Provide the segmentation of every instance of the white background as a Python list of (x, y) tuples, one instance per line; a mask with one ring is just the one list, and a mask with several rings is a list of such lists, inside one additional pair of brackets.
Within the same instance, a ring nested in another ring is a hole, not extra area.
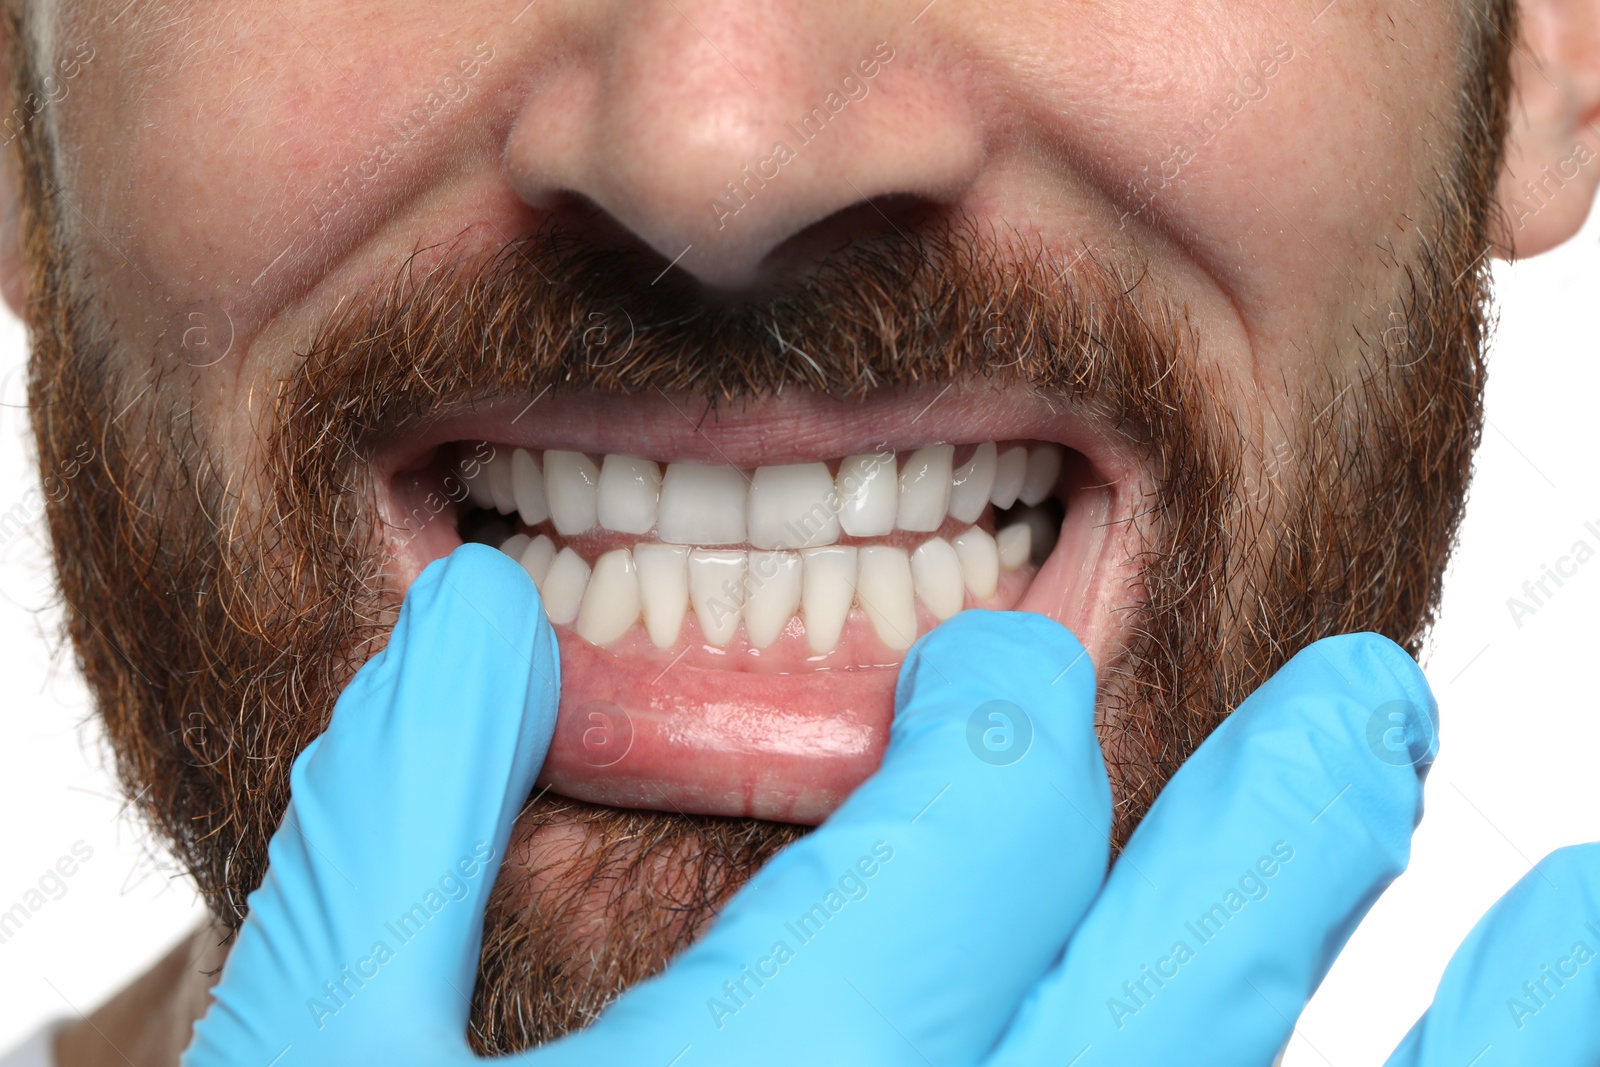
[[(1479, 915), (1541, 856), (1563, 844), (1600, 839), (1600, 803), (1595, 788), (1600, 729), (1593, 678), (1600, 633), (1600, 558), (1589, 563), (1519, 628), (1505, 603), (1581, 538), (1600, 549), (1600, 488), (1594, 467), (1600, 443), (1600, 364), (1594, 339), (1600, 305), (1599, 213), (1578, 237), (1554, 253), (1496, 271), (1501, 312), (1488, 389), (1488, 421), (1462, 536), (1426, 667), (1442, 709), (1443, 752), (1427, 783), (1427, 815), (1416, 837), (1411, 868), (1376, 906), (1301, 1021), (1286, 1066), (1379, 1064), (1428, 1002), (1448, 956)], [(0, 947), (0, 1050), (47, 1018), (88, 1011), (200, 920), (203, 912), (190, 885), (152, 854), (147, 836), (121, 812), (79, 682), (56, 648), (41, 525), (35, 517), (27, 531), (0, 544), (0, 912), (9, 907), (79, 839), (95, 854), (24, 930)], [(5, 316), (0, 333), (0, 515), (35, 482), (26, 446), (22, 329)]]

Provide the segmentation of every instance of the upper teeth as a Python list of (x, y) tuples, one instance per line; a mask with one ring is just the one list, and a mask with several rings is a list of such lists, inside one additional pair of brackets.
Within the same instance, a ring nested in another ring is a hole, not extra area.
[(948, 518), (973, 524), (988, 504), (1004, 509), (1018, 502), (1036, 505), (1054, 492), (1064, 457), (1059, 445), (1014, 446), (1000, 454), (993, 443), (983, 443), (960, 468), (952, 470), (953, 445), (935, 445), (915, 451), (900, 464), (892, 452), (846, 457), (835, 476), (820, 462), (758, 467), (751, 475), (735, 467), (684, 462), (667, 464), (664, 475), (656, 462), (622, 454), (606, 455), (599, 467), (584, 453), (548, 450), (541, 461), (525, 449), (497, 450), (471, 485), (474, 503), (518, 516), (529, 527), (548, 521), (560, 535), (575, 536), (596, 527), (633, 536), (653, 533), (663, 543), (698, 546), (747, 545), (761, 549), (807, 549), (836, 543), (842, 535), (877, 538), (895, 530), (933, 532)]
[[(596, 528), (657, 539), (604, 552), (591, 567), (572, 547), (560, 548), (545, 534), (515, 534), (500, 547), (521, 561), (540, 588), (548, 616), (596, 644), (612, 644), (641, 619), (652, 642), (663, 649), (677, 643), (686, 614), (692, 610), (706, 642), (721, 647), (732, 642), (742, 622), (750, 646), (763, 649), (778, 639), (798, 616), (810, 648), (821, 655), (836, 648), (853, 604), (859, 604), (880, 640), (892, 649), (907, 649), (917, 636), (917, 600), (939, 621), (962, 609), (968, 595), (980, 602), (996, 596), (999, 572), (1017, 570), (1030, 560), (1033, 535), (1026, 521), (992, 534), (974, 525), (986, 506), (1039, 503), (1053, 491), (1062, 469), (1062, 449), (1052, 444), (999, 448), (986, 442), (960, 467), (952, 470), (955, 449), (947, 444), (922, 448), (899, 462), (892, 452), (847, 457), (833, 474), (823, 462), (760, 467), (750, 474), (730, 466), (678, 462), (665, 466), (630, 455), (606, 455), (599, 465), (582, 453), (548, 450), (541, 461), (528, 451), (499, 449), (470, 484), (472, 501), (570, 538)], [(968, 526), (952, 538), (930, 537), (912, 551), (893, 545), (837, 545), (840, 536), (879, 537), (898, 529), (926, 533), (938, 532), (948, 517)]]

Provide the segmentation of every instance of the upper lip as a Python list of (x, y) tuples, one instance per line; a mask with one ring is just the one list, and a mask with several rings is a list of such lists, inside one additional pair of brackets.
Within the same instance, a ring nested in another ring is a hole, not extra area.
[[(486, 441), (509, 447), (639, 455), (662, 462), (693, 461), (746, 468), (818, 460), (888, 448), (903, 451), (931, 444), (1015, 440), (1054, 441), (1081, 455), (1088, 469), (1069, 505), (1061, 541), (1017, 607), (1052, 616), (1075, 631), (1102, 673), (1126, 641), (1130, 606), (1139, 600), (1136, 563), (1143, 503), (1152, 487), (1140, 447), (1083, 405), (1021, 389), (968, 382), (881, 391), (856, 400), (801, 393), (710, 410), (704, 401), (655, 393), (632, 396), (580, 392), (486, 398), (399, 429), (371, 449), (383, 540), (396, 584), (403, 589), (425, 565), (460, 542), (452, 523), (440, 522), (429, 536), (398, 537), (411, 504), (402, 478), (451, 441)], [(817, 822), (875, 765), (886, 737), (892, 681), (837, 677), (804, 690), (783, 677), (681, 667), (664, 686), (630, 676), (645, 668), (563, 635), (562, 723), (603, 704), (627, 718), (633, 762), (586, 765), (574, 756), (559, 724), (544, 780), (585, 800)], [(814, 752), (793, 737), (818, 737)]]

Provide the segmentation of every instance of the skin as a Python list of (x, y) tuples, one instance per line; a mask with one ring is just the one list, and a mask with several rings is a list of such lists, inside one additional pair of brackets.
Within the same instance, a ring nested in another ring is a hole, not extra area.
[[(232, 335), (229, 357), (184, 381), (217, 449), (247, 486), (253, 478), (259, 398), (343, 295), (387, 273), (413, 249), (459, 236), (465, 249), (494, 250), (557, 211), (598, 242), (636, 240), (710, 285), (741, 293), (783, 286), (840, 236), (920, 224), (904, 203), (1013, 228), (1065, 253), (1148, 261), (1153, 286), (1187, 308), (1222, 396), (1264, 458), (1306, 417), (1290, 399), (1352, 335), (1385, 329), (1399, 254), (1454, 134), (1446, 126), (1457, 63), (1455, 6), (1340, 0), (1335, 4), (1084, 4), (1064, 18), (1058, 5), (921, 4), (598, 4), (473, 0), (447, 5), (232, 2), (223, 17), (156, 0), (125, 11), (121, 2), (63, 5), (44, 21), (43, 55), (93, 48), (48, 113), (61, 153), (59, 194), (76, 209), (80, 259), (126, 346), (121, 358), (161, 366), (155, 341), (178, 314)], [(1584, 219), (1600, 176), (1598, 160), (1535, 205), (1519, 183), (1571, 157), (1576, 143), (1600, 154), (1600, 2), (1537, 0), (1524, 5), (1525, 40), (1513, 63), (1519, 93), (1502, 192), (1505, 253), (1533, 255), (1565, 240)], [(63, 1064), (123, 1062), (117, 1048), (149, 1050), (138, 1063), (175, 1062), (208, 981), (183, 947), (60, 1041)], [(720, 219), (710, 203), (742, 168), (769, 157), (785, 123), (815, 105), (881, 40), (895, 50), (870, 87), (734, 216)], [(1144, 166), (1158, 171), (1193, 123), (1277, 46), (1291, 56), (1169, 186), (1145, 200), (1128, 192)], [(484, 45), (493, 53), (416, 136), (397, 142), (398, 118)], [(14, 310), (24, 306), (24, 270), (13, 224), (0, 237), (0, 285)], [(374, 146), (394, 156), (368, 181), (340, 182)]]

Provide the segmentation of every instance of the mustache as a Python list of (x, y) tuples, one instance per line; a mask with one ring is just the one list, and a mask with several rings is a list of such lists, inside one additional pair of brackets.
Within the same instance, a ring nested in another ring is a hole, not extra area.
[(798, 389), (849, 398), (880, 389), (977, 378), (1091, 402), (1126, 431), (1149, 436), (1169, 419), (1173, 369), (1187, 360), (1196, 344), (1185, 318), (1142, 290), (1143, 273), (1102, 264), (1086, 253), (1065, 268), (1041, 246), (958, 223), (913, 235), (866, 238), (838, 250), (784, 287), (760, 296), (731, 297), (708, 289), (641, 248), (602, 248), (549, 224), (489, 254), (456, 258), (446, 247), (418, 252), (379, 290), (341, 305), (315, 336), (282, 399), (278, 427), (314, 426), (360, 452), (364, 442), (490, 396), (579, 389), (625, 394), (654, 391), (703, 399), (708, 407)]

